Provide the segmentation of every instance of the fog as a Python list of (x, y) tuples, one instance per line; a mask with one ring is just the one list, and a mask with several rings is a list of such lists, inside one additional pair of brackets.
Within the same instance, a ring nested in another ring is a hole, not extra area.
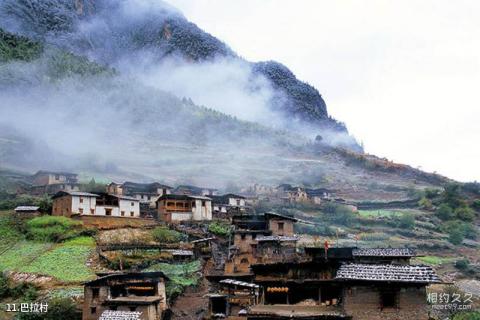
[[(273, 101), (278, 102), (282, 97), (265, 78), (252, 72), (250, 64), (238, 57), (225, 46), (226, 54), (195, 62), (187, 57), (167, 53), (169, 48), (155, 44), (166, 20), (172, 17), (181, 17), (181, 13), (161, 1), (134, 0), (116, 1), (110, 0), (73, 2), (64, 0), (33, 1), (32, 8), (22, 7), (22, 2), (6, 1), (0, 5), (1, 28), (47, 42), (41, 57), (29, 62), (9, 62), (0, 65), (0, 145), (3, 165), (29, 170), (46, 169), (70, 170), (102, 175), (108, 179), (132, 177), (141, 180), (162, 179), (166, 182), (176, 182), (206, 184), (215, 186), (266, 181), (279, 181), (294, 174), (280, 157), (296, 150), (302, 150), (318, 132), (318, 128), (303, 126), (276, 110)], [(107, 71), (99, 75), (79, 75), (72, 72), (59, 76), (52, 73), (52, 68), (64, 68), (63, 54), (67, 50), (106, 67)], [(352, 139), (324, 130), (321, 135), (329, 142)]]

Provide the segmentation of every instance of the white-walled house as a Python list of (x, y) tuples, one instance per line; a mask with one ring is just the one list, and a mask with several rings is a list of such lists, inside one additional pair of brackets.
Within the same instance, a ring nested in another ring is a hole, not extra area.
[(157, 199), (157, 208), (160, 219), (167, 222), (194, 221), (212, 220), (212, 202), (211, 198), (202, 196), (179, 195), (173, 194), (166, 194)]
[(91, 215), (95, 214), (96, 205), (96, 201), (99, 196), (95, 194), (84, 192), (71, 191), (71, 192), (64, 191), (60, 191), (53, 196), (52, 215), (57, 216), (64, 216), (69, 217), (76, 214), (83, 215)]
[(100, 195), (84, 192), (70, 192), (60, 191), (52, 197), (53, 203), (52, 215), (61, 215), (69, 217), (73, 215), (88, 216), (102, 216), (123, 217), (136, 218), (140, 217), (140, 201), (136, 198), (124, 196), (104, 194)]
[(244, 211), (246, 206), (246, 201), (245, 197), (238, 195), (229, 193), (231, 194), (227, 194), (220, 196), (211, 196), (213, 203), (213, 208), (214, 212), (227, 213), (228, 210), (233, 208), (237, 210)]

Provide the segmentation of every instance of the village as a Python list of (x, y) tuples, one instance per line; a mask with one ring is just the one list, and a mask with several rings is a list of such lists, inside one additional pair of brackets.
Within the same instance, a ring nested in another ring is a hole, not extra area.
[[(358, 212), (357, 205), (336, 196), (335, 190), (306, 188), (284, 184), (277, 186), (252, 185), (237, 193), (222, 194), (215, 188), (186, 185), (170, 186), (160, 183), (111, 182), (105, 185), (104, 190), (82, 191), (76, 173), (40, 171), (31, 177), (31, 185), (23, 187), (19, 192), (35, 195), (47, 195), (51, 200), (51, 212), (41, 212), (40, 207), (24, 205), (15, 208), (15, 215), (20, 219), (26, 220), (43, 216), (63, 217), (77, 221), (84, 226), (114, 235), (116, 240), (102, 241), (97, 234), (96, 258), (103, 267), (91, 280), (83, 282), (83, 295), (79, 301), (83, 320), (233, 319), (238, 320), (283, 319), (390, 319), (421, 320), (433, 319), (426, 291), (430, 285), (449, 285), (450, 281), (442, 279), (431, 266), (412, 262), (420, 253), (410, 247), (362, 247), (355, 245), (344, 245), (316, 237), (308, 243), (296, 230), (299, 225), (313, 226), (314, 222), (280, 212), (262, 210), (260, 203), (274, 203), (279, 207), (296, 204), (313, 208), (335, 204), (354, 215)], [(175, 299), (182, 300), (182, 291), (175, 298), (169, 297), (168, 288), (173, 279), (160, 269), (143, 268), (152, 264), (148, 260), (169, 264), (198, 262), (203, 279), (201, 288), (194, 294), (202, 312), (193, 316), (184, 310), (172, 310)], [(166, 234), (165, 241), (144, 241), (138, 237), (125, 242), (120, 233), (127, 229), (140, 230), (138, 234), (152, 230), (160, 230)], [(172, 241), (167, 236), (171, 234), (180, 235)]]

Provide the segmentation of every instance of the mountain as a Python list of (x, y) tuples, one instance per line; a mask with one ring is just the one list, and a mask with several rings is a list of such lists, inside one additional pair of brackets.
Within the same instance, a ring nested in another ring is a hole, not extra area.
[(88, 57), (104, 65), (121, 68), (127, 60), (138, 59), (139, 55), (148, 52), (157, 63), (172, 57), (196, 64), (227, 60), (231, 63), (242, 64), (241, 68), (248, 70), (248, 80), (241, 84), (244, 95), (254, 95), (260, 91), (259, 86), (266, 86), (269, 93), (263, 104), (279, 118), (278, 127), (294, 131), (300, 131), (313, 137), (320, 134), (327, 144), (338, 144), (348, 148), (360, 151), (360, 145), (349, 135), (345, 125), (329, 116), (325, 102), (317, 89), (298, 79), (286, 66), (274, 61), (252, 63), (244, 60), (221, 41), (187, 20), (180, 12), (163, 2), (152, 3), (127, 0), (120, 1), (104, 0), (66, 0), (22, 1), (6, 0), (0, 7), (1, 15), (4, 21), (2, 27), (47, 43), (51, 43), (79, 55)]
[(149, 181), (156, 178), (171, 184), (184, 183), (221, 187), (228, 185), (243, 186), (254, 183), (274, 184), (287, 183), (341, 190), (339, 194), (347, 198), (376, 200), (405, 199), (412, 188), (437, 187), (447, 182), (446, 178), (365, 154), (341, 123), (329, 117), (324, 100), (315, 88), (297, 79), (287, 67), (273, 61), (252, 63), (241, 58), (222, 42), (191, 23), (180, 13), (163, 3), (143, 1), (71, 0), (18, 1), (4, 0), (0, 7), (0, 166), (32, 172), (39, 169), (68, 170), (109, 180), (131, 179)]

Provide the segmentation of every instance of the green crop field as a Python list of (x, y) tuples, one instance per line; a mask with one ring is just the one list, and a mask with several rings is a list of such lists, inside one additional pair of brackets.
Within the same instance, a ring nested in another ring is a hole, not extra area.
[(78, 282), (87, 280), (95, 277), (93, 271), (86, 266), (86, 262), (93, 250), (94, 246), (94, 239), (87, 237), (79, 237), (66, 242), (58, 244), (33, 242), (31, 241), (22, 241), (17, 244), (0, 255), (0, 270), (8, 270), (20, 272), (33, 273), (51, 276), (60, 281), (67, 282)]
[(453, 262), (458, 259), (454, 257), (447, 257), (449, 258), (437, 256), (425, 256), (423, 257), (417, 257), (416, 259), (423, 263), (430, 265), (440, 265), (446, 263)]
[(378, 210), (359, 210), (359, 215), (363, 217), (394, 217), (403, 215), (403, 213), (399, 211), (391, 210), (387, 210), (382, 209)]

